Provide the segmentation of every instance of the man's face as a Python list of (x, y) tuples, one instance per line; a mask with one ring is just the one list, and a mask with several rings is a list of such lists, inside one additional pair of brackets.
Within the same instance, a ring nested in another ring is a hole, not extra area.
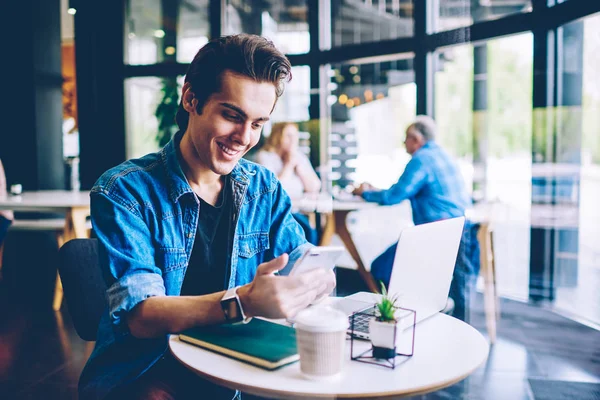
[[(181, 142), (191, 146), (191, 153), (196, 166), (204, 167), (218, 175), (226, 175), (230, 173), (240, 159), (253, 147), (258, 143), (263, 125), (268, 120), (276, 100), (275, 86), (271, 83), (265, 82), (260, 83), (248, 78), (226, 70), (222, 76), (221, 91), (210, 96), (199, 114), (195, 111), (196, 99), (191, 99), (193, 107), (187, 108), (189, 115), (189, 123), (185, 135), (189, 135), (189, 140)], [(184, 102), (186, 99), (186, 93), (184, 88)]]
[(407, 129), (404, 143), (408, 154), (412, 155), (423, 146), (424, 142), (422, 134), (411, 126)]

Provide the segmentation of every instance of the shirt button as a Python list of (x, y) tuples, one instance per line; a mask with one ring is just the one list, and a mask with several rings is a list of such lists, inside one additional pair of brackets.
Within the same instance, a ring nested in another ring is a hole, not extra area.
[(192, 232), (188, 232), (187, 234), (187, 238), (191, 238), (193, 235), (193, 233)]

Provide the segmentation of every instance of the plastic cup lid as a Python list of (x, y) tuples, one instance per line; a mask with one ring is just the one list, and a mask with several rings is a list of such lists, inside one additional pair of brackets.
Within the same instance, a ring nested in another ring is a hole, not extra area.
[(347, 315), (341, 311), (328, 306), (312, 306), (298, 313), (295, 318), (296, 328), (304, 331), (313, 332), (331, 332), (344, 331), (348, 328), (349, 324)]

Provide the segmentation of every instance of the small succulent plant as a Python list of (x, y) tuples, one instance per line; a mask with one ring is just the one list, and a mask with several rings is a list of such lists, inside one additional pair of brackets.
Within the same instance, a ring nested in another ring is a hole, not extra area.
[(388, 295), (387, 291), (383, 282), (380, 282), (381, 286), (381, 290), (382, 298), (376, 305), (377, 309), (377, 320), (383, 322), (392, 322), (396, 321), (395, 312), (399, 307), (395, 304), (398, 300), (398, 295), (392, 296)]

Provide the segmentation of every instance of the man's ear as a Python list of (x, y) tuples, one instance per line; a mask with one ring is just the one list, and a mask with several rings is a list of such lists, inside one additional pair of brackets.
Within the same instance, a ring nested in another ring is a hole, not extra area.
[(191, 84), (187, 81), (182, 88), (182, 100), (183, 108), (189, 113), (196, 112), (196, 108), (198, 101), (195, 96), (191, 89)]

